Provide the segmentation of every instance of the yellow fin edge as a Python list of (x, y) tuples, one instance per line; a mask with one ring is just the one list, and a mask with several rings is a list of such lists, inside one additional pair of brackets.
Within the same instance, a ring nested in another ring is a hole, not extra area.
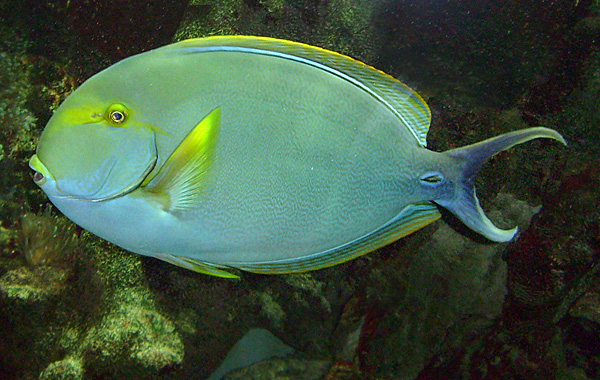
[(179, 266), (192, 271), (221, 278), (239, 279), (240, 277), (226, 270), (228, 267), (207, 263), (187, 257), (168, 254), (163, 255), (156, 255), (154, 257), (174, 265)]
[(438, 220), (441, 216), (436, 206), (427, 202), (408, 206), (396, 221), (372, 234), (340, 248), (319, 254), (309, 258), (276, 262), (268, 262), (252, 264), (232, 264), (233, 267), (249, 272), (261, 274), (277, 274), (300, 273), (322, 269), (340, 264), (357, 258), (389, 244), (418, 230)]
[(232, 46), (246, 48), (263, 49), (268, 51), (281, 53), (310, 60), (344, 73), (357, 80), (368, 87), (370, 91), (392, 108), (399, 118), (413, 133), (420, 144), (426, 147), (426, 138), (431, 120), (431, 111), (424, 99), (413, 89), (386, 73), (380, 70), (348, 56), (333, 51), (299, 42), (267, 37), (236, 35), (232, 36), (214, 36), (183, 40), (168, 47), (169, 49), (190, 48), (200, 48), (218, 46)]

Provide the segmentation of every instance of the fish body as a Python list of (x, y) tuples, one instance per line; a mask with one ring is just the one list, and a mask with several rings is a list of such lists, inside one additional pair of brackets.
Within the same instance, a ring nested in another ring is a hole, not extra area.
[(540, 136), (565, 142), (557, 132), (540, 127), (514, 132), (468, 147), (441, 153), (424, 148), (431, 115), (425, 101), (414, 91), (384, 73), (345, 56), (308, 45), (260, 37), (226, 36), (184, 41), (130, 57), (93, 76), (65, 100), (48, 123), (30, 165), (36, 172), (35, 180), (65, 215), (87, 230), (130, 251), (154, 257), (204, 273), (231, 278), (228, 267), (263, 273), (287, 273), (317, 269), (352, 259), (406, 235), (440, 218), (436, 204), (448, 209), (472, 229), (495, 241), (508, 241), (517, 230), (503, 231), (492, 225), (479, 206), (471, 179), (491, 154)]

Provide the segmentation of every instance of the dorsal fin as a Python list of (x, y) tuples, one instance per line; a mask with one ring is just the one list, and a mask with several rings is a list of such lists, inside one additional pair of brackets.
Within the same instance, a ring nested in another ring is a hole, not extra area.
[(420, 95), (404, 84), (392, 77), (374, 68), (347, 56), (324, 49), (300, 43), (265, 37), (241, 36), (216, 36), (212, 37), (185, 40), (165, 48), (172, 49), (189, 53), (197, 53), (213, 51), (237, 51), (276, 56), (293, 60), (316, 67), (343, 78), (366, 91), (390, 108), (402, 122), (412, 132), (419, 144), (426, 146), (426, 138), (431, 120), (431, 113), (427, 105)]
[(199, 122), (172, 153), (154, 177), (144, 182), (141, 186), (159, 201), (166, 211), (182, 210), (194, 204), (204, 185), (206, 175), (212, 162), (212, 157), (221, 118), (221, 110), (218, 106)]

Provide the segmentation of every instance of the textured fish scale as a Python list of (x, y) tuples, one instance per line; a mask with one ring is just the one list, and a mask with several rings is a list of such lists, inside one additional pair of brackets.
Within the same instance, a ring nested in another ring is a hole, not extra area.
[(207, 38), (186, 40), (168, 47), (174, 49), (182, 48), (197, 51), (196, 49), (218, 50), (237, 49), (248, 51), (254, 49), (263, 54), (270, 52), (276, 55), (285, 55), (289, 59), (293, 59), (317, 66), (324, 70), (344, 77), (359, 87), (364, 89), (391, 109), (394, 113), (411, 131), (421, 146), (426, 146), (426, 138), (431, 120), (431, 113), (429, 107), (420, 95), (406, 85), (385, 73), (350, 57), (324, 49), (300, 43), (264, 37), (238, 36), (216, 36)]
[(389, 224), (382, 226), (379, 230), (348, 243), (341, 247), (317, 253), (312, 256), (278, 261), (266, 261), (262, 263), (231, 265), (236, 268), (256, 273), (274, 274), (302, 272), (324, 268), (352, 260), (410, 234), (439, 219), (441, 215), (436, 206), (428, 202), (410, 205), (393, 220)]

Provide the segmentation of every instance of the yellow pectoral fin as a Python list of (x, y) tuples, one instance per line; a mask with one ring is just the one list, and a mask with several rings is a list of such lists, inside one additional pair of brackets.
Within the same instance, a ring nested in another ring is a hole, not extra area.
[(172, 264), (178, 266), (200, 273), (214, 276), (224, 278), (239, 279), (240, 277), (227, 271), (226, 269), (232, 269), (227, 267), (204, 262), (187, 257), (168, 254), (163, 255), (156, 255), (154, 257)]
[(206, 175), (210, 169), (221, 119), (221, 108), (217, 107), (201, 120), (185, 138), (166, 161), (155, 177), (151, 178), (148, 182), (141, 185), (149, 192), (153, 193), (167, 211), (182, 210), (195, 204), (206, 180)]

